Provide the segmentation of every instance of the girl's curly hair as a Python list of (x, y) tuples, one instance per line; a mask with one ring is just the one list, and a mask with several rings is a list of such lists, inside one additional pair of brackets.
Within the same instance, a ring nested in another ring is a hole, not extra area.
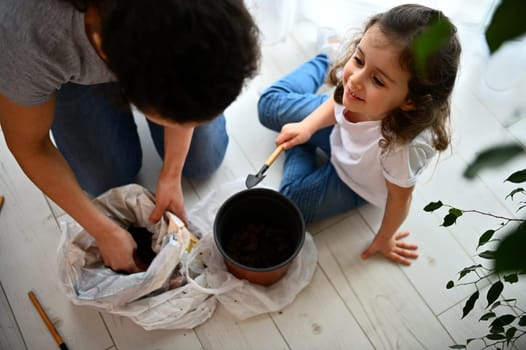
[[(329, 83), (337, 86), (334, 96), (336, 102), (341, 103), (341, 96), (343, 89), (339, 76), (344, 65), (353, 55), (358, 44), (366, 31), (376, 24), (390, 41), (401, 48), (400, 65), (410, 73), (411, 77), (408, 83), (409, 97), (414, 103), (416, 109), (409, 111), (395, 110), (382, 120), (382, 137), (381, 146), (385, 148), (394, 143), (399, 144), (407, 143), (414, 139), (419, 133), (428, 128), (433, 131), (433, 146), (440, 151), (446, 150), (450, 143), (449, 123), (451, 94), (455, 83), (460, 58), (461, 46), (456, 34), (456, 28), (442, 12), (424, 6), (410, 4), (395, 7), (386, 12), (375, 15), (368, 21), (362, 34), (347, 45), (344, 56), (331, 67), (328, 79)], [(437, 21), (441, 21), (447, 25), (448, 31), (446, 40), (436, 51), (432, 52), (425, 58), (423, 69), (417, 66), (414, 49), (414, 42), (417, 37)]]

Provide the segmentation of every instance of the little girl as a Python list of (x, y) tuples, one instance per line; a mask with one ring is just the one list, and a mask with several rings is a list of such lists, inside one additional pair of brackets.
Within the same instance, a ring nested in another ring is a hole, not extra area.
[[(321, 53), (264, 91), (258, 103), (259, 121), (267, 127), (279, 132), (275, 142), (287, 150), (283, 177), (279, 190), (299, 207), (307, 223), (345, 212), (368, 202), (384, 209), (382, 222), (373, 242), (361, 255), (365, 259), (377, 252), (398, 263), (409, 265), (411, 259), (417, 258), (416, 245), (402, 241), (410, 232), (396, 232), (407, 217), (416, 180), (435, 154), (446, 149), (450, 141), (447, 127), (450, 113), (450, 96), (455, 82), (461, 49), (456, 33), (456, 28), (442, 12), (421, 5), (401, 5), (372, 17), (366, 25), (363, 34), (351, 43), (344, 59), (336, 62), (329, 71), (331, 63), (327, 54)], [(417, 65), (413, 48), (414, 39), (438, 20), (447, 25), (449, 33), (443, 44), (426, 58), (423, 66)], [(333, 96), (315, 95), (329, 73), (329, 82), (336, 86)], [(320, 166), (316, 153), (317, 148), (326, 153), (331, 160)]]

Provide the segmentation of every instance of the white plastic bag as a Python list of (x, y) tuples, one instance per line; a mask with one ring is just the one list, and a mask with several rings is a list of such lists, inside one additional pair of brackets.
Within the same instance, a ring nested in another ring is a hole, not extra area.
[[(279, 310), (291, 303), (299, 292), (310, 282), (316, 266), (317, 252), (311, 236), (307, 233), (303, 247), (282, 279), (268, 287), (253, 284), (245, 280), (239, 280), (227, 271), (223, 258), (215, 246), (212, 231), (213, 222), (218, 209), (227, 198), (244, 188), (244, 181), (239, 180), (222, 186), (187, 211), (190, 231), (199, 239), (190, 251), (189, 232), (182, 226), (175, 235), (164, 239), (168, 243), (162, 244), (162, 239), (168, 232), (169, 218), (178, 219), (168, 213), (159, 223), (151, 224), (147, 219), (154, 206), (154, 195), (140, 185), (129, 185), (113, 189), (101, 195), (95, 202), (106, 214), (124, 227), (134, 224), (146, 228), (153, 233), (152, 249), (158, 253), (146, 272), (127, 275), (119, 274), (103, 266), (94, 239), (68, 216), (61, 219), (63, 238), (58, 251), (59, 276), (68, 297), (73, 303), (127, 317), (147, 330), (158, 329), (186, 329), (195, 327), (211, 317), (219, 300), (231, 314), (241, 319)], [(188, 283), (177, 288), (167, 290), (167, 283), (174, 269), (180, 271)]]

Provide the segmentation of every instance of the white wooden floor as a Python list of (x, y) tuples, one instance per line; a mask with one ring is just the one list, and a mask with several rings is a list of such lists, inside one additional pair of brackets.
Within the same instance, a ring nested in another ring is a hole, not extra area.
[[(425, 2), (445, 11), (458, 26), (463, 47), (462, 66), (453, 101), (454, 144), (451, 152), (442, 156), (437, 166), (430, 169), (417, 187), (411, 212), (403, 227), (412, 231), (411, 240), (419, 244), (420, 258), (409, 267), (398, 266), (377, 255), (363, 262), (359, 255), (372, 239), (381, 217), (381, 211), (370, 206), (309, 226), (319, 252), (319, 259), (311, 284), (298, 295), (294, 302), (282, 310), (239, 322), (219, 304), (212, 318), (192, 330), (171, 330), (145, 331), (128, 319), (72, 305), (61, 290), (55, 270), (56, 250), (60, 237), (56, 217), (62, 213), (23, 175), (1, 139), (0, 144), (0, 192), (6, 199), (0, 218), (0, 349), (57, 349), (56, 344), (28, 298), (27, 292), (33, 289), (70, 349), (108, 350), (155, 349), (446, 349), (449, 345), (484, 334), (476, 316), (461, 320), (463, 302), (474, 291), (470, 288), (445, 289), (446, 281), (455, 278), (459, 269), (472, 264), (478, 235), (496, 223), (465, 215), (456, 226), (448, 229), (440, 227), (441, 217), (423, 212), (422, 208), (431, 201), (441, 200), (464, 209), (490, 210), (505, 215), (514, 215), (516, 207), (503, 197), (513, 189), (502, 181), (513, 171), (524, 168), (526, 157), (522, 157), (500, 168), (484, 172), (473, 181), (464, 180), (461, 175), (465, 166), (481, 149), (496, 143), (523, 138), (526, 133), (524, 123), (512, 116), (520, 102), (517, 97), (525, 92), (525, 69), (515, 55), (498, 55), (489, 61), (482, 33), (495, 4), (494, 0), (431, 1)], [(258, 91), (315, 54), (316, 25), (308, 21), (317, 11), (313, 5), (300, 16), (286, 40), (263, 48), (262, 70), (226, 112), (231, 140), (226, 159), (219, 171), (208, 181), (184, 183), (188, 208), (223, 182), (242, 178), (256, 172), (273, 149), (275, 134), (263, 128), (257, 121), (256, 106)], [(144, 168), (137, 181), (153, 191), (160, 162), (144, 129), (144, 121), (138, 118), (145, 150)], [(349, 0), (337, 16), (349, 13), (351, 26), (360, 27), (365, 16), (394, 5), (397, 1), (385, 1), (367, 4)], [(284, 160), (282, 156), (267, 172), (266, 185), (277, 188)], [(516, 291), (526, 297), (523, 283)], [(317, 24), (327, 25), (322, 18)], [(472, 349), (482, 348), (479, 342)]]

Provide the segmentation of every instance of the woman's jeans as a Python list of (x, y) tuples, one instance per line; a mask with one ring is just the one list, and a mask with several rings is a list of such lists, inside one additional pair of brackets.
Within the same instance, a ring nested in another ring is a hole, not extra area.
[[(142, 151), (136, 125), (131, 110), (128, 106), (119, 107), (103, 92), (116, 88), (114, 83), (94, 85), (90, 86), (67, 83), (57, 90), (55, 117), (52, 127), (52, 133), (57, 146), (73, 170), (82, 188), (91, 195), (96, 196), (111, 188), (132, 183), (136, 177), (142, 165)], [(226, 152), (228, 142), (224, 114), (207, 123), (195, 128), (190, 148), (183, 169), (183, 176), (194, 178), (205, 178), (212, 174), (220, 165)], [(148, 121), (151, 136), (157, 151), (162, 159), (164, 154), (164, 138), (163, 127)]]
[[(280, 186), (279, 191), (293, 201), (301, 211), (307, 223), (345, 212), (365, 203), (365, 201), (340, 180), (333, 165), (328, 161), (320, 165), (316, 152), (317, 148), (321, 149), (330, 159), (330, 134), (333, 126), (318, 130), (307, 143), (293, 147), (285, 152), (286, 156), (283, 175)], [(304, 64), (291, 73), (275, 83), (263, 92), (258, 102), (259, 121), (268, 128), (279, 132), (284, 124), (301, 121), (312, 112), (327, 99), (328, 95), (316, 95), (317, 90), (324, 83), (329, 68), (330, 62), (326, 54), (320, 54)]]

